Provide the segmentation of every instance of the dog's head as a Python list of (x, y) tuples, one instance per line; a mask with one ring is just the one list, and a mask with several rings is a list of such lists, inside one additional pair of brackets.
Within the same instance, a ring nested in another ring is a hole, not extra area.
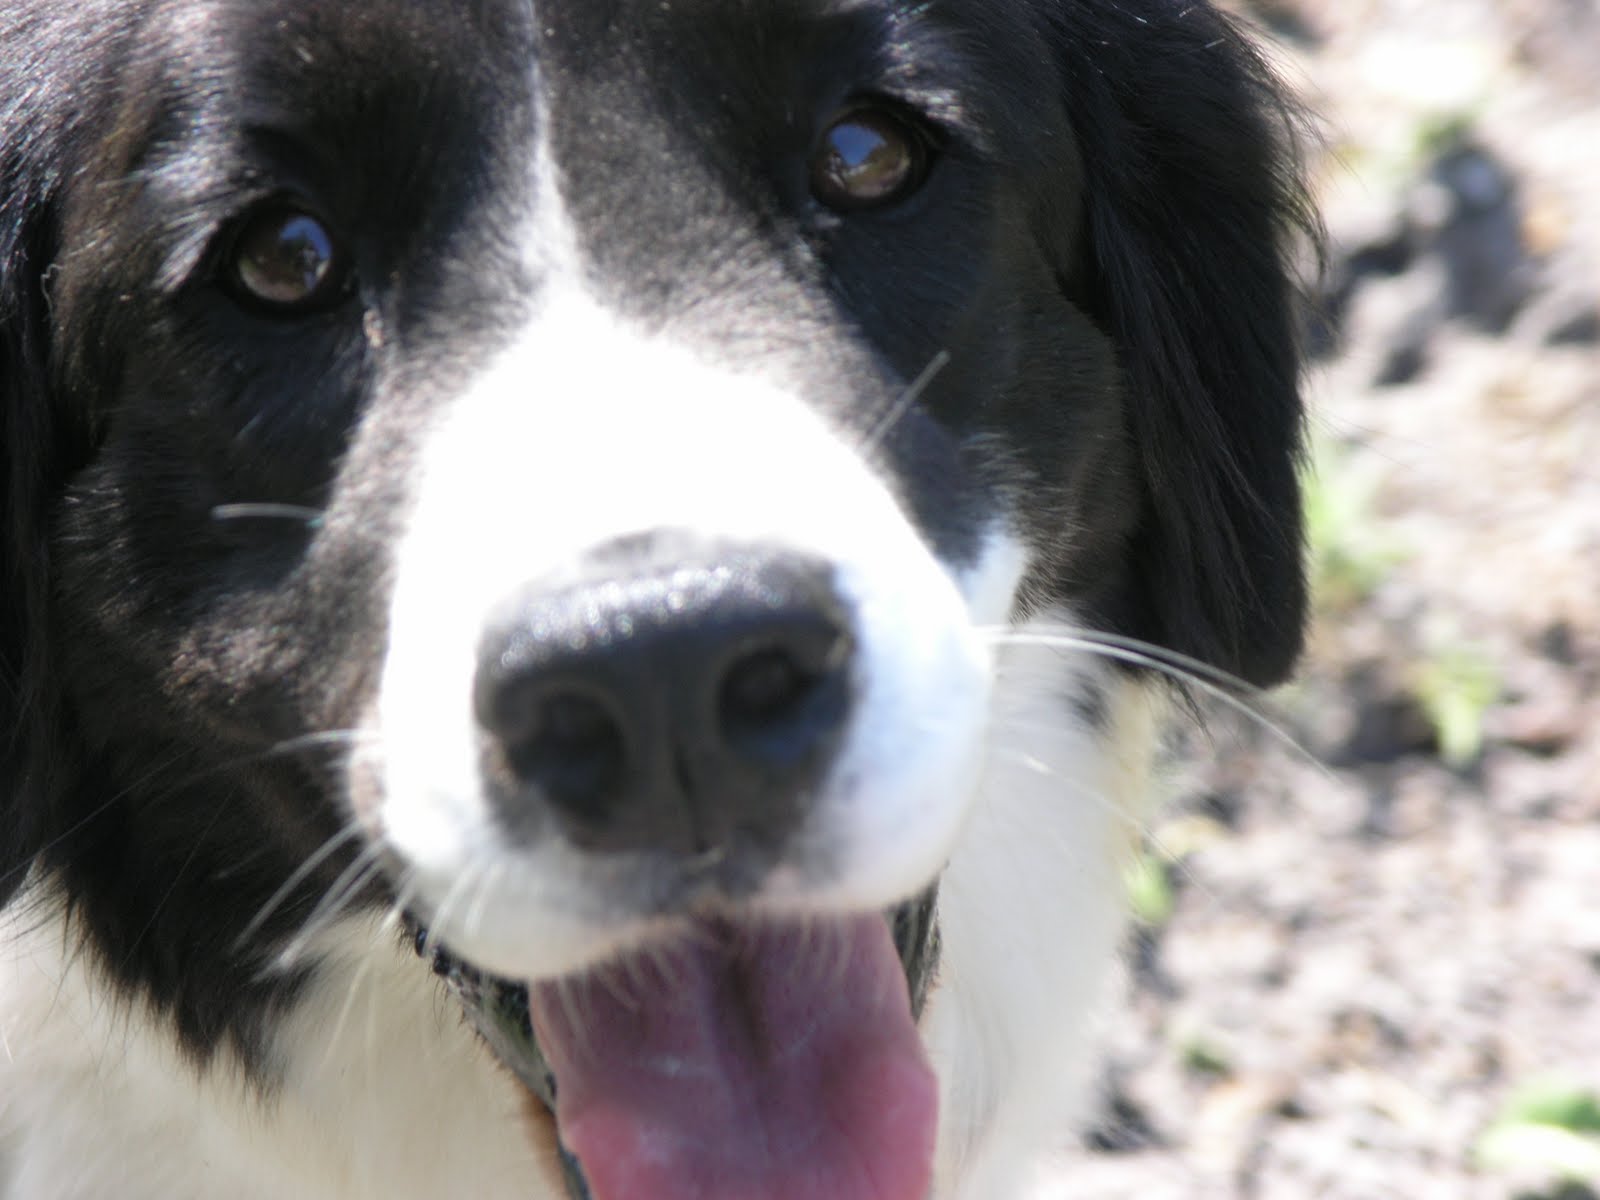
[(1284, 233), (1297, 214), (1280, 105), (1263, 68), (1222, 16), (1201, 5), (1095, 0), (806, 0), (401, 2), (91, 0), (72, 8), (26, 1), (0, 19), (0, 278), (4, 588), (0, 602), (0, 895), (35, 861), (60, 879), (117, 968), (172, 1010), (195, 1048), (249, 1036), (284, 992), (266, 966), (328, 906), (397, 901), (476, 966), (522, 979), (565, 978), (685, 926), (738, 942), (760, 979), (802, 922), (880, 993), (881, 922), (860, 920), (929, 886), (951, 850), (982, 766), (995, 630), (1045, 608), (1262, 684), (1280, 678), (1298, 648), (1302, 600), (1295, 466), (1299, 419)]

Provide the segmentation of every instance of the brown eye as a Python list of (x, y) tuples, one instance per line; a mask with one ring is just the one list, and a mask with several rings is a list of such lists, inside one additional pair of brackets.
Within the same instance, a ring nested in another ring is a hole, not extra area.
[(821, 203), (840, 212), (888, 206), (909, 197), (926, 179), (930, 159), (928, 142), (920, 130), (901, 117), (882, 109), (859, 109), (842, 115), (826, 130), (810, 163), (810, 184), (813, 196)]
[(232, 248), (230, 264), (234, 284), (252, 301), (285, 312), (300, 313), (328, 306), (344, 294), (347, 278), (344, 252), (325, 224), (315, 216), (290, 206), (276, 205), (262, 209), (247, 220)]

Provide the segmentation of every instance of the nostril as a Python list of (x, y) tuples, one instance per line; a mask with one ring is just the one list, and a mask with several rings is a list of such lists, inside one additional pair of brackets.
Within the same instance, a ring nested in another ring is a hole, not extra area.
[(539, 680), (518, 681), (501, 690), (490, 725), (502, 743), (507, 763), (519, 781), (537, 786), (550, 800), (574, 806), (596, 806), (621, 788), (627, 752), (622, 723), (603, 700), (576, 687), (563, 687)]
[(848, 639), (834, 632), (746, 651), (726, 668), (720, 682), (718, 718), (727, 744), (744, 757), (777, 766), (805, 758), (837, 728), (846, 704), (844, 669), (849, 653)]
[(562, 587), (535, 584), (509, 598), (484, 631), (472, 688), (485, 799), (503, 826), (521, 841), (558, 836), (585, 852), (689, 854), (740, 847), (766, 864), (802, 821), (850, 728), (857, 666), (852, 614), (836, 590), (832, 565), (760, 548), (707, 548), (660, 537), (601, 556)]
[(816, 675), (803, 669), (789, 651), (779, 648), (755, 651), (734, 664), (724, 678), (721, 694), (721, 716), (725, 725), (761, 724), (781, 717), (796, 707), (816, 682)]

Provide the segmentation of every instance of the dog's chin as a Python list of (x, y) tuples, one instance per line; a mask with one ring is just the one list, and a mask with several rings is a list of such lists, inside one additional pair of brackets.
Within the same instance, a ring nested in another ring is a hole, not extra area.
[(528, 985), (482, 972), (417, 931), (416, 944), (450, 985), (497, 1058), (553, 1110), (570, 1169), (598, 1199), (644, 1194), (662, 1200), (738, 1200), (755, 1195), (781, 1200), (924, 1200), (930, 1185), (937, 1120), (937, 1085), (916, 1029), (924, 992), (938, 953), (932, 892), (887, 914), (748, 920), (709, 918), (685, 920), (675, 933), (584, 973)]

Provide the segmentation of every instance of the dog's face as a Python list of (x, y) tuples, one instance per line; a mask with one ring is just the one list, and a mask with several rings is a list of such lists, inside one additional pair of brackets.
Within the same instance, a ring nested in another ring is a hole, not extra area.
[[(690, 930), (740, 943), (757, 976), (819, 926), (847, 978), (881, 987), (884, 911), (938, 879), (984, 769), (996, 636), (1019, 615), (1044, 611), (1268, 680), (1293, 656), (1300, 614), (1292, 456), (1297, 421), (1278, 228), (1286, 200), (1254, 70), (1230, 40), (1221, 76), (1178, 73), (1187, 27), (1150, 36), (1117, 6), (963, 0), (907, 5), (880, 0), (483, 0), (473, 3), (97, 0), (65, 19), (24, 3), (6, 39), (31, 34), (29, 135), (10, 100), (5, 222), (11, 590), (4, 663), (27, 699), (13, 718), (14, 868), (41, 851), (126, 971), (174, 1010), (193, 1044), (247, 1034), (282, 997), (262, 972), (321, 915), (371, 898), (403, 906), (470, 963), (516, 979), (562, 979)], [(157, 951), (173, 942), (209, 946), (208, 981)], [(1060, 720), (1081, 720), (1094, 698), (1064, 679)], [(1144, 68), (1167, 81), (1142, 99)]]

